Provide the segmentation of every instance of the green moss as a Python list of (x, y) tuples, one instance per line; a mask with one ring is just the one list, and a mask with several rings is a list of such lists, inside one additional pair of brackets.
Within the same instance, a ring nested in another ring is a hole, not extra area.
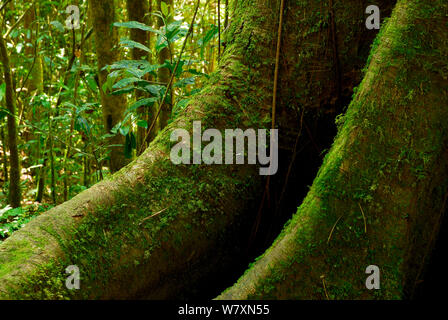
[[(448, 49), (443, 15), (448, 5), (441, 1), (402, 1), (374, 44), (365, 77), (345, 115), (338, 118), (339, 131), (332, 149), (327, 155), (307, 198), (271, 248), (250, 268), (234, 287), (226, 291), (223, 296), (263, 299), (301, 298), (334, 299), (352, 299), (356, 298), (391, 299), (403, 298), (419, 275), (415, 261), (424, 261), (435, 219), (440, 215), (448, 185), (448, 173), (443, 164), (447, 161), (444, 149), (448, 129), (446, 103), (447, 96), (440, 92), (447, 82), (433, 66), (446, 64)], [(371, 264), (379, 265), (381, 272), (381, 290), (368, 291), (365, 287), (365, 268)], [(363, 211), (366, 217), (367, 232), (365, 231)]]

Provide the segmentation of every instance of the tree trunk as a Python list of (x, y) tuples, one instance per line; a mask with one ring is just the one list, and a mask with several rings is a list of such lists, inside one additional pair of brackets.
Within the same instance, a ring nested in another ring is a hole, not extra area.
[(10, 154), (10, 173), (9, 196), (9, 202), (12, 207), (16, 208), (21, 206), (21, 196), (20, 173), (21, 173), (17, 141), (17, 125), (15, 115), (16, 117), (16, 104), (13, 85), (8, 53), (3, 37), (0, 35), (0, 57), (3, 65), (5, 84), (6, 82), (5, 96), (6, 106), (9, 112), (7, 117), (8, 125), (8, 143)]
[[(106, 65), (110, 65), (119, 60), (119, 53), (117, 49), (118, 43), (117, 29), (113, 27), (113, 23), (116, 22), (114, 0), (89, 0), (92, 23), (95, 35), (96, 50), (98, 62), (98, 67), (103, 119), (106, 132), (110, 133), (112, 129), (121, 119), (126, 107), (126, 98), (122, 95), (116, 96), (108, 94), (102, 88), (107, 79), (108, 74), (107, 70), (102, 70)], [(124, 154), (123, 147), (111, 147), (110, 158), (110, 168), (111, 172), (115, 172), (122, 168), (127, 162)], [(124, 145), (124, 136), (118, 134), (109, 140), (111, 145)]]
[[(246, 165), (207, 166), (203, 165), (173, 165), (170, 160), (170, 134), (173, 129), (184, 128), (191, 132), (193, 121), (202, 121), (203, 129), (214, 128), (221, 130), (228, 128), (264, 128), (270, 120), (279, 1), (247, 0), (239, 2), (235, 16), (225, 35), (227, 45), (220, 62), (220, 67), (200, 93), (196, 95), (182, 114), (163, 130), (140, 157), (124, 169), (67, 202), (36, 218), (0, 245), (0, 297), (31, 298), (177, 298), (201, 282), (218, 283), (222, 273), (245, 256), (245, 248), (264, 185), (256, 166)], [(316, 16), (316, 7), (328, 14), (328, 7), (321, 8), (321, 1), (311, 1), (309, 6), (298, 0), (289, 4), (285, 17), (285, 31), (306, 29), (307, 33), (285, 32), (282, 60), (282, 83), (294, 83), (290, 90), (280, 89), (283, 107), (278, 110), (286, 115), (287, 103), (297, 98), (294, 88), (303, 86), (305, 80), (310, 88), (319, 87), (323, 94), (314, 98), (311, 90), (300, 92), (300, 106), (311, 113), (321, 109), (336, 97), (334, 79), (324, 74), (317, 76), (314, 70), (333, 70), (332, 53), (324, 48), (329, 38), (328, 28), (321, 23), (321, 16)], [(365, 46), (368, 38), (363, 19), (364, 10), (357, 10), (363, 1), (352, 0), (352, 5), (336, 7), (336, 16), (353, 31), (340, 41), (339, 47), (346, 55), (341, 61), (341, 72), (345, 77), (347, 85), (354, 85), (353, 70), (359, 70), (359, 52), (348, 48)], [(68, 291), (65, 287), (65, 267), (76, 264), (80, 269), (82, 291)]]
[[(150, 9), (152, 1), (132, 0), (127, 0), (128, 21), (137, 21), (150, 26), (150, 17), (151, 9)], [(146, 46), (150, 48), (150, 41), (151, 33), (138, 29), (130, 29), (130, 39)], [(146, 138), (146, 129), (142, 127), (138, 127), (137, 132), (137, 155), (140, 155), (140, 150), (146, 149), (145, 136)], [(132, 48), (132, 60), (139, 60), (148, 55), (147, 60), (151, 61), (152, 59), (151, 54), (137, 48)], [(148, 114), (148, 106), (138, 108), (139, 117), (144, 120), (150, 125)], [(144, 97), (144, 93), (140, 91), (136, 91), (136, 98), (138, 100)], [(151, 110), (152, 115), (154, 115), (155, 111)], [(155, 136), (148, 140), (151, 141)], [(149, 77), (147, 80), (151, 80)]]
[[(391, 299), (411, 296), (421, 276), (435, 240), (448, 195), (448, 155), (446, 151), (448, 127), (446, 60), (448, 53), (446, 13), (448, 8), (447, 1), (416, 1), (404, 0), (399, 2), (388, 24), (384, 27), (371, 56), (367, 72), (346, 114), (339, 121), (339, 133), (306, 199), (270, 249), (254, 263), (239, 281), (221, 295), (219, 299), (363, 299), (380, 298)], [(379, 266), (380, 273), (380, 290), (367, 290), (366, 285), (366, 268), (371, 265)]]
[[(158, 124), (157, 129), (161, 130), (165, 128), (171, 116), (172, 107), (173, 101), (173, 90), (170, 88), (169, 94), (163, 106), (160, 114), (158, 120)], [(173, 64), (174, 58), (173, 46), (169, 45), (161, 50), (158, 54), (158, 63), (162, 65), (167, 61)], [(172, 16), (174, 9), (173, 0), (157, 0), (157, 10), (162, 12), (162, 3), (166, 3), (170, 16), (166, 20), (167, 25), (174, 21)], [(171, 76), (171, 72), (168, 68), (164, 67), (165, 68), (159, 68), (157, 73), (158, 79), (160, 83), (168, 84)], [(157, 17), (157, 23), (158, 29), (166, 27), (161, 19)]]
[[(39, 44), (36, 40), (39, 35), (39, 29), (38, 20), (36, 20), (36, 15), (39, 16), (39, 4), (37, 3), (32, 8), (26, 12), (24, 19), (24, 28), (30, 30), (30, 37), (26, 39), (25, 54), (29, 57), (33, 57), (29, 78), (26, 87), (29, 96), (34, 97), (44, 92), (43, 60), (41, 55), (39, 52)], [(36, 201), (41, 202), (43, 197), (45, 184), (45, 174), (46, 170), (44, 163), (43, 166), (32, 171), (35, 179), (37, 190)], [(24, 139), (28, 141), (31, 140), (35, 140), (36, 144), (33, 148), (34, 159), (38, 161), (44, 156), (45, 150), (41, 149), (46, 147), (42, 145), (42, 137), (39, 132), (36, 136), (32, 135), (25, 135)], [(42, 110), (37, 105), (36, 109), (28, 109), (28, 111), (24, 105), (22, 113), (24, 113), (29, 121), (36, 123), (41, 121), (41, 115)]]
[(2, 144), (2, 159), (3, 171), (4, 181), (5, 185), (2, 188), (6, 194), (7, 191), (7, 189), (5, 186), (9, 179), (8, 176), (8, 162), (6, 153), (7, 147), (7, 142), (5, 137), (3, 125), (0, 128), (0, 137)]

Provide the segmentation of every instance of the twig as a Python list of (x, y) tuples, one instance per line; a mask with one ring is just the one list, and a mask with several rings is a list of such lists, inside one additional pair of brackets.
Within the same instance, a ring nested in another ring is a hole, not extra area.
[(360, 203), (358, 203), (360, 209), (363, 217), (364, 223), (364, 227), (365, 233), (367, 233), (367, 229), (366, 218), (363, 210)]
[(161, 210), (155, 213), (154, 214), (143, 219), (141, 221), (139, 224), (140, 225), (145, 221), (158, 215), (162, 213), (168, 209), (168, 207), (166, 208)]
[(327, 240), (327, 244), (329, 243), (332, 235), (336, 226), (343, 216), (342, 214), (337, 220), (333, 226), (330, 233), (328, 238)]
[(321, 275), (322, 282), (324, 289), (324, 290), (327, 300), (330, 300), (330, 298), (329, 298), (325, 283), (325, 275)]
[(277, 40), (276, 59), (275, 63), (274, 84), (273, 92), (272, 109), (272, 129), (275, 129), (276, 105), (277, 93), (278, 81), (279, 67), (279, 63), (281, 47), (281, 40), (282, 34), (283, 18), (284, 4), (284, 0), (281, 0), (279, 19), (278, 33)]
[(2, 11), (8, 4), (11, 0), (6, 0), (4, 4), (0, 7), (0, 11)]

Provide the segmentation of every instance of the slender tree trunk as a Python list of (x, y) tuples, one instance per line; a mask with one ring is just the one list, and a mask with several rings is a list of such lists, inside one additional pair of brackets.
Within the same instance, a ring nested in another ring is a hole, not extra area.
[[(114, 126), (122, 119), (123, 113), (126, 108), (126, 100), (124, 96), (114, 96), (109, 94), (103, 90), (102, 86), (106, 82), (108, 74), (107, 70), (101, 70), (107, 65), (111, 64), (119, 59), (119, 53), (117, 49), (118, 43), (117, 29), (113, 27), (113, 23), (116, 22), (114, 0), (91, 0), (89, 1), (95, 37), (96, 49), (98, 64), (99, 79), (103, 117), (104, 124), (106, 132), (110, 133)], [(127, 162), (124, 155), (123, 147), (112, 147), (110, 155), (110, 168), (111, 172), (115, 172), (122, 168)], [(114, 145), (120, 144), (124, 146), (124, 137), (118, 133), (114, 138), (110, 139), (110, 143)]]
[(51, 111), (50, 109), (47, 120), (49, 130), (48, 145), (48, 151), (50, 163), (50, 177), (51, 195), (53, 203), (53, 204), (57, 204), (56, 185), (56, 180), (55, 159), (54, 149), (53, 128), (53, 121)]
[[(32, 57), (32, 63), (28, 81), (25, 85), (27, 90), (27, 94), (32, 97), (36, 96), (44, 92), (43, 67), (42, 57), (39, 52), (39, 44), (37, 41), (39, 26), (35, 15), (39, 16), (39, 5), (37, 2), (26, 14), (24, 20), (25, 29), (30, 30), (30, 37), (25, 41), (29, 44), (25, 46), (25, 52), (27, 56)], [(45, 162), (42, 167), (36, 168), (33, 172), (37, 188), (36, 201), (41, 202), (43, 197), (45, 182)], [(39, 106), (35, 107), (38, 109), (29, 109), (24, 106), (22, 112), (28, 120), (34, 123), (39, 122), (41, 119), (40, 115), (42, 111)], [(37, 133), (35, 137), (29, 137), (37, 141), (33, 150), (34, 158), (38, 162), (43, 156), (45, 145), (42, 149), (42, 137), (40, 133)], [(30, 140), (26, 134), (25, 139)]]
[[(157, 129), (161, 130), (165, 128), (171, 116), (172, 107), (173, 101), (173, 92), (170, 88), (169, 97), (165, 101), (158, 119), (158, 125)], [(173, 47), (174, 46), (170, 45), (162, 49), (158, 54), (158, 64), (164, 64), (166, 60), (173, 63), (174, 59), (173, 54)], [(168, 12), (170, 16), (165, 18), (167, 25), (173, 21), (172, 13), (173, 15), (174, 9), (173, 0), (157, 0), (157, 10), (162, 12), (162, 3), (166, 4), (168, 8)], [(159, 82), (168, 84), (171, 76), (171, 73), (169, 69), (165, 67), (166, 68), (159, 68), (157, 73)], [(157, 25), (159, 29), (165, 26), (161, 18), (157, 18)]]
[(47, 158), (44, 158), (42, 166), (39, 171), (39, 175), (38, 182), (36, 200), (38, 202), (42, 202), (45, 191), (45, 176), (46, 172)]
[[(379, 45), (372, 52), (367, 72), (346, 114), (339, 121), (339, 133), (306, 199), (270, 249), (266, 251), (235, 285), (221, 295), (220, 299), (391, 299), (411, 296), (417, 284), (421, 281), (422, 271), (429, 258), (446, 205), (448, 193), (448, 156), (446, 149), (448, 142), (448, 81), (443, 69), (447, 61), (448, 51), (446, 14), (448, 5), (444, 0), (419, 1), (401, 0), (378, 40)], [(370, 283), (366, 269), (371, 265), (378, 266), (380, 290), (368, 290), (365, 283)]]
[(228, 0), (225, 0), (225, 15), (224, 26), (224, 30), (227, 29), (228, 25), (229, 17), (229, 5)]
[[(170, 136), (173, 129), (183, 128), (191, 132), (194, 121), (202, 121), (203, 129), (214, 128), (221, 130), (232, 128), (265, 128), (271, 113), (273, 73), (278, 16), (279, 1), (252, 0), (240, 1), (235, 16), (226, 35), (227, 46), (221, 58), (220, 67), (200, 94), (194, 97), (185, 111), (158, 136), (141, 156), (124, 169), (67, 202), (34, 219), (0, 245), (0, 297), (57, 298), (175, 298), (204, 282), (218, 284), (222, 273), (245, 257), (245, 247), (264, 187), (257, 166), (245, 165), (186, 165), (176, 166), (170, 160)], [(301, 90), (301, 105), (311, 113), (336, 97), (334, 79), (325, 75), (310, 77), (311, 71), (333, 69), (333, 54), (325, 49), (329, 33), (317, 12), (321, 5), (320, 1), (312, 1), (310, 6), (304, 6), (302, 0), (290, 2), (285, 16), (285, 27), (288, 31), (305, 29), (314, 24), (319, 26), (302, 35), (292, 32), (285, 32), (283, 54), (285, 73), (281, 79), (282, 83), (294, 83), (289, 90), (281, 88), (283, 107), (287, 110), (287, 102), (297, 99), (297, 91), (306, 81), (309, 88), (319, 87), (325, 94), (316, 96), (311, 90)], [(346, 6), (338, 6), (335, 15), (345, 15), (340, 19), (353, 31), (340, 41), (340, 49), (348, 56), (341, 60), (341, 71), (348, 83), (357, 79), (350, 75), (361, 58), (358, 51), (349, 48), (365, 45), (369, 36), (363, 21), (364, 13), (355, 7), (364, 1), (353, 0)], [(65, 287), (65, 268), (69, 265), (77, 265), (81, 272), (83, 290), (68, 291)], [(357, 37), (364, 32), (365, 37)]]
[[(8, 176), (8, 162), (6, 153), (7, 149), (7, 143), (5, 135), (3, 125), (0, 130), (1, 139), (2, 143), (2, 155), (3, 155), (2, 159), (4, 178), (4, 183), (7, 183), (9, 179)], [(7, 191), (5, 187), (4, 189), (5, 193)]]
[[(150, 14), (151, 12), (148, 0), (127, 0), (128, 21), (137, 21), (149, 25), (151, 24)], [(137, 29), (131, 29), (130, 33), (131, 40), (138, 42), (150, 48), (150, 39), (151, 33)], [(145, 141), (146, 129), (138, 126), (137, 133), (137, 151), (139, 156), (140, 150), (144, 150), (146, 147)], [(147, 60), (151, 61), (152, 59), (151, 54), (137, 48), (133, 48), (132, 51), (132, 59), (139, 60), (143, 57), (147, 56)], [(150, 122), (148, 116), (148, 106), (138, 108), (138, 113), (141, 119), (145, 120), (149, 126)], [(136, 99), (140, 99), (144, 97), (143, 92), (137, 90)], [(155, 110), (150, 110), (153, 115)], [(141, 146), (145, 143), (145, 147)], [(151, 78), (146, 79), (151, 81)], [(152, 139), (148, 140), (152, 142)]]
[(2, 36), (0, 36), (0, 56), (3, 67), (4, 75), (4, 80), (6, 84), (5, 96), (6, 106), (9, 112), (8, 117), (8, 143), (10, 154), (10, 173), (9, 196), (9, 202), (12, 207), (16, 208), (21, 206), (21, 194), (20, 175), (21, 171), (18, 151), (17, 136), (17, 125), (15, 115), (16, 117), (16, 105), (12, 80), (12, 76), (9, 62), (9, 58), (5, 42)]

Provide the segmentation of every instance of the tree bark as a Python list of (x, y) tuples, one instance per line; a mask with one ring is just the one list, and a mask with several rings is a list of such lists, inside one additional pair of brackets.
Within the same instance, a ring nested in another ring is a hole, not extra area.
[(16, 208), (21, 206), (21, 201), (22, 197), (21, 194), (20, 175), (21, 171), (18, 151), (17, 136), (16, 108), (16, 104), (13, 85), (8, 53), (3, 37), (0, 35), (0, 55), (3, 66), (5, 83), (6, 84), (5, 95), (6, 106), (9, 112), (7, 117), (8, 127), (8, 143), (10, 154), (10, 158), (9, 162), (10, 166), (9, 202), (12, 208)]
[[(34, 97), (44, 92), (44, 87), (43, 62), (41, 54), (39, 52), (39, 43), (36, 41), (39, 35), (39, 26), (35, 16), (39, 16), (39, 4), (37, 3), (25, 14), (24, 23), (25, 29), (30, 30), (30, 37), (26, 39), (25, 53), (28, 57), (32, 57), (31, 68), (28, 81), (25, 85), (28, 93), (30, 97)], [(46, 168), (44, 163), (43, 166), (32, 171), (35, 179), (37, 190), (36, 201), (41, 203), (44, 193)], [(45, 157), (45, 145), (42, 147), (42, 138), (39, 132), (35, 137), (32, 133), (31, 136), (25, 135), (24, 139), (28, 141), (31, 140), (37, 140), (36, 144), (33, 149), (34, 158), (38, 161), (43, 157)], [(22, 111), (26, 116), (29, 121), (37, 122), (41, 121), (40, 115), (42, 111), (38, 106), (34, 109), (28, 109), (24, 106)]]
[[(150, 26), (151, 2), (138, 0), (127, 0), (128, 21), (137, 21)], [(150, 46), (151, 33), (138, 29), (130, 29), (130, 36), (131, 40), (141, 43), (149, 48)], [(138, 126), (137, 133), (137, 155), (139, 155), (140, 150), (146, 149), (145, 137), (146, 135), (146, 129)], [(152, 59), (151, 54), (137, 48), (132, 48), (132, 60), (139, 60), (148, 55), (147, 60), (151, 61)], [(150, 125), (150, 123), (148, 115), (149, 111), (147, 106), (138, 108), (139, 117), (144, 120)], [(144, 97), (143, 93), (137, 90), (135, 98), (140, 99)], [(152, 107), (151, 112), (153, 116), (155, 112)], [(146, 79), (151, 81), (151, 78)], [(151, 140), (155, 137), (153, 136)]]
[[(201, 120), (203, 128), (264, 128), (269, 125), (278, 13), (279, 1), (247, 0), (239, 2), (235, 16), (225, 35), (227, 45), (218, 70), (199, 94), (195, 96), (183, 113), (161, 132), (140, 157), (124, 169), (67, 202), (36, 218), (0, 245), (0, 297), (31, 298), (175, 298), (205, 279), (215, 282), (219, 280), (217, 276), (244, 256), (248, 235), (264, 186), (256, 166), (238, 165), (216, 166), (194, 165), (175, 166), (169, 159), (171, 130), (182, 127), (191, 132), (193, 121)], [(321, 8), (321, 1), (310, 1), (310, 5), (304, 5), (302, 0), (289, 3), (285, 21), (286, 30), (309, 30), (300, 36), (285, 32), (282, 69), (286, 71), (280, 81), (295, 83), (290, 90), (282, 89), (282, 102), (294, 101), (296, 94), (294, 88), (313, 70), (333, 69), (332, 54), (324, 50), (329, 30), (319, 22), (322, 17), (316, 17), (317, 8)], [(358, 54), (348, 50), (353, 44), (362, 45), (360, 34), (367, 34), (362, 18), (364, 13), (349, 6), (335, 9), (353, 31), (341, 41), (340, 48), (351, 56), (341, 60), (341, 73), (348, 74), (354, 69)], [(327, 94), (312, 99), (313, 93), (308, 90), (301, 92), (301, 107), (313, 112), (335, 97), (334, 83), (330, 76), (308, 78), (308, 86), (319, 86)], [(65, 267), (76, 264), (81, 270), (81, 291), (68, 291), (65, 287)], [(353, 4), (359, 5), (361, 1), (353, 0)], [(306, 29), (315, 24), (316, 28)]]
[[(346, 114), (339, 121), (340, 131), (308, 195), (295, 215), (275, 242), (247, 271), (237, 283), (220, 295), (218, 299), (392, 299), (410, 297), (421, 279), (423, 269), (430, 255), (446, 205), (448, 186), (448, 155), (446, 151), (448, 127), (446, 60), (448, 52), (446, 13), (448, 8), (446, 1), (417, 1), (402, 0), (396, 7), (392, 17), (376, 42), (365, 77)], [(366, 285), (366, 268), (370, 265), (377, 265), (380, 271), (380, 290), (367, 290)]]
[[(91, 15), (95, 37), (101, 99), (104, 125), (106, 132), (110, 133), (113, 128), (121, 119), (126, 107), (126, 100), (123, 95), (115, 96), (103, 91), (103, 85), (107, 80), (108, 73), (107, 70), (102, 70), (106, 65), (110, 65), (119, 60), (117, 29), (113, 27), (113, 23), (116, 22), (115, 13), (115, 7), (114, 0), (89, 0)], [(122, 168), (127, 162), (122, 147), (112, 147), (110, 155), (110, 168), (111, 172), (115, 172)], [(124, 137), (118, 133), (115, 137), (110, 139), (111, 145), (124, 145)]]
[[(161, 130), (165, 128), (171, 116), (172, 107), (173, 101), (173, 91), (170, 87), (169, 95), (165, 101), (158, 119), (157, 129)], [(158, 54), (158, 63), (162, 65), (167, 61), (173, 64), (174, 58), (173, 47), (170, 43), (170, 45), (162, 49)], [(173, 0), (157, 0), (157, 10), (161, 12), (162, 10), (162, 3), (166, 4), (168, 8), (168, 11), (171, 16), (167, 17), (166, 20), (167, 25), (174, 21), (172, 16), (174, 9)], [(170, 70), (166, 67), (162, 68), (159, 68), (157, 73), (158, 79), (160, 83), (168, 84), (171, 76)], [(157, 17), (157, 24), (158, 28), (166, 27), (161, 19)]]

